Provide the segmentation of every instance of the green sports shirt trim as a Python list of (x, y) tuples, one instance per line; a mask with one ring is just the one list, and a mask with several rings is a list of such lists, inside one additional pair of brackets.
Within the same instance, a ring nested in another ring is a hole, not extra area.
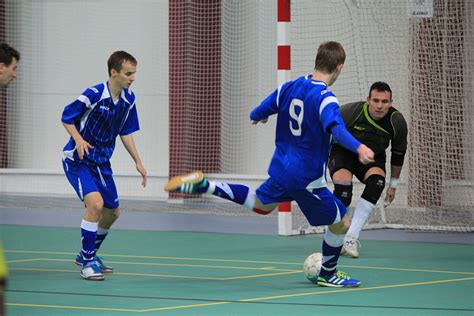
[(370, 116), (368, 112), (368, 102), (364, 103), (363, 108), (364, 115), (368, 122), (376, 128), (381, 131), (385, 133), (390, 135), (390, 133), (375, 122)]

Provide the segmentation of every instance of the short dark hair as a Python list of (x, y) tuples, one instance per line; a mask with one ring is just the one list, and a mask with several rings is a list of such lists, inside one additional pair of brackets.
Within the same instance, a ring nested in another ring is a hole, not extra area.
[(324, 73), (330, 74), (336, 71), (336, 67), (341, 64), (344, 64), (346, 56), (345, 52), (341, 44), (337, 42), (332, 41), (328, 41), (321, 44), (318, 49), (315, 61), (315, 70), (320, 71)]
[(380, 81), (379, 81), (372, 84), (369, 91), (369, 99), (371, 95), (371, 92), (374, 90), (381, 92), (387, 91), (390, 92), (390, 99), (392, 99), (392, 91), (390, 87), (387, 83)]
[(126, 61), (127, 61), (135, 65), (137, 64), (137, 60), (130, 54), (124, 51), (115, 51), (109, 58), (107, 63), (108, 65), (108, 69), (109, 77), (111, 74), (111, 70), (113, 69), (119, 72), (122, 68), (122, 63)]
[(20, 53), (12, 47), (6, 43), (0, 43), (0, 63), (1, 63), (5, 64), (8, 68), (12, 62), (14, 57), (18, 62), (20, 59)]

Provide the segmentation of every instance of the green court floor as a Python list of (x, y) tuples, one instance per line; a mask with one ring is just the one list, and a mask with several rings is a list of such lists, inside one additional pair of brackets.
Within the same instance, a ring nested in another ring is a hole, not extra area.
[(362, 257), (358, 259), (341, 257), (339, 268), (364, 282), (362, 287), (354, 289), (321, 288), (308, 282), (302, 272), (302, 263), (306, 256), (321, 249), (321, 236), (284, 237), (263, 235), (112, 230), (100, 253), (104, 260), (115, 268), (115, 274), (106, 276), (104, 283), (81, 280), (78, 268), (72, 262), (80, 246), (79, 229), (24, 226), (0, 226), (2, 240), (10, 272), (9, 283), (6, 294), (8, 315), (68, 315), (340, 315), (344, 314), (357, 315), (474, 315), (474, 246), (470, 244), (455, 244), (378, 241), (363, 241)]

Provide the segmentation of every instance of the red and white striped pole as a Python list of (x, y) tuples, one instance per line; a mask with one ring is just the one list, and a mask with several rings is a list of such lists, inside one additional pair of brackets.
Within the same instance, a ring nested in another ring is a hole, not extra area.
[[(278, 0), (277, 11), (277, 63), (278, 71), (277, 69), (278, 87), (290, 80), (291, 62), (291, 49), (289, 36), (290, 32), (289, 28), (291, 20), (291, 0)], [(291, 202), (284, 202), (279, 204), (278, 223), (278, 235), (291, 235), (292, 227), (291, 206)]]

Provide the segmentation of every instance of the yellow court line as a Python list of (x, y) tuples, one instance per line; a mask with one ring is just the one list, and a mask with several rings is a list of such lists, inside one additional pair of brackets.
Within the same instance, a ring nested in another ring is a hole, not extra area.
[[(236, 301), (237, 302), (252, 302), (286, 298), (314, 295), (323, 295), (348, 292), (361, 291), (365, 291), (394, 288), (414, 286), (427, 285), (445, 283), (468, 281), (474, 280), (474, 278), (469, 278), (453, 279), (411, 283), (398, 284), (363, 288), (347, 288), (334, 290), (298, 293), (274, 296), (244, 299)], [(133, 309), (102, 308), (96, 307), (65, 306), (53, 305), (26, 304), (10, 303), (6, 303), (7, 306), (34, 307), (51, 308), (77, 309), (88, 310), (97, 310), (112, 311), (131, 312), (140, 313), (147, 312), (180, 309), (220, 305), (235, 303), (235, 302), (225, 301), (215, 302), (199, 304), (186, 305), (172, 306), (139, 310)]]
[(199, 304), (187, 305), (177, 306), (163, 307), (159, 308), (155, 308), (147, 309), (139, 311), (140, 312), (146, 312), (159, 311), (170, 310), (181, 309), (190, 308), (201, 307), (217, 305), (221, 305), (230, 304), (234, 302), (223, 301), (221, 302), (216, 302)]
[[(102, 254), (102, 256), (107, 257), (138, 258), (136, 259), (154, 259), (177, 260), (197, 261), (216, 262), (250, 263), (281, 265), (295, 265), (302, 266), (302, 263), (289, 262), (269, 261), (247, 260), (225, 259), (196, 258), (184, 257), (151, 256), (146, 256), (111, 254)], [(474, 272), (455, 271), (439, 270), (400, 268), (369, 266), (338, 265), (339, 267), (346, 268), (375, 269), (373, 270), (389, 270), (396, 271), (415, 272), (436, 273), (457, 274), (461, 274), (474, 275)], [(41, 254), (66, 255), (77, 255), (77, 253), (44, 251), (26, 250), (4, 250), (5, 253), (18, 253)]]
[(37, 261), (41, 261), (45, 259), (46, 258), (33, 258), (29, 259), (13, 260), (6, 261), (7, 264), (13, 263), (30, 262)]
[[(186, 276), (158, 274), (136, 273), (114, 272), (114, 275), (137, 276), (155, 277), (178, 278), (192, 279), (203, 280), (214, 280), (221, 281), (222, 279), (223, 278), (205, 277)], [(39, 268), (9, 268), (9, 270), (28, 271), (39, 271), (54, 272), (77, 273), (80, 271), (76, 270), (65, 270), (59, 269)]]
[[(222, 269), (226, 269), (249, 270), (259, 270), (259, 271), (263, 270), (280, 271), (291, 272), (295, 271), (294, 269), (290, 270), (291, 269), (283, 269), (272, 267), (253, 267), (231, 266), (219, 266), (211, 265), (189, 264), (163, 263), (136, 262), (122, 261), (107, 261), (107, 263), (114, 264), (132, 265), (151, 266), (160, 266), (183, 267), (208, 268)], [(38, 259), (29, 259), (32, 261), (37, 260), (63, 262), (70, 262), (73, 260), (66, 259), (42, 258)], [(303, 270), (297, 270), (301, 272)]]
[[(317, 295), (339, 293), (343, 292), (360, 291), (364, 291), (393, 288), (402, 287), (415, 286), (435, 284), (440, 283), (444, 283), (465, 281), (474, 280), (474, 278), (464, 278), (460, 279), (445, 280), (422, 282), (401, 284), (390, 285), (384, 286), (377, 286), (365, 288), (348, 288), (337, 290), (315, 292), (311, 292), (291, 294), (275, 296), (264, 297), (247, 299), (238, 300), (237, 302), (252, 302), (261, 301), (284, 298), (296, 297), (312, 295)], [(224, 302), (211, 303), (207, 304), (189, 305), (185, 305), (170, 307), (142, 310), (147, 312), (156, 311), (178, 309), (197, 307), (207, 306), (211, 305), (224, 304), (230, 304), (235, 302), (230, 302), (222, 301)]]
[[(178, 260), (184, 260), (218, 262), (224, 262), (247, 263), (272, 264), (275, 265), (302, 265), (302, 263), (288, 262), (269, 261), (249, 260), (223, 259), (201, 258), (181, 257), (159, 256), (145, 256), (139, 255), (111, 254), (101, 253), (101, 256), (108, 257), (134, 258), (143, 259), (155, 259)], [(4, 253), (18, 253), (41, 254), (47, 254), (70, 255), (77, 255), (77, 252), (74, 253), (66, 252), (36, 251), (34, 250), (12, 250), (4, 249)]]
[[(269, 277), (279, 275), (285, 275), (299, 273), (303, 273), (300, 271), (289, 271), (283, 272), (251, 275), (232, 277), (201, 277), (181, 275), (162, 274), (140, 273), (118, 272), (114, 272), (113, 275), (134, 276), (157, 277), (171, 278), (188, 279), (205, 280), (222, 281), (226, 281), (238, 279), (258, 278), (265, 277)], [(75, 270), (53, 269), (45, 268), (9, 268), (9, 270), (28, 271), (37, 271), (56, 272), (75, 273), (79, 272)]]
[(461, 274), (474, 275), (474, 272), (459, 272), (455, 271), (437, 270), (420, 269), (404, 268), (400, 268), (380, 267), (362, 266), (342, 265), (338, 265), (338, 267), (352, 268), (357, 269), (372, 269), (383, 270), (396, 271), (417, 272), (437, 273), (454, 274)]
[(230, 280), (245, 279), (263, 277), (278, 276), (280, 275), (299, 274), (303, 272), (299, 270), (297, 271), (293, 271), (281, 272), (269, 274), (265, 274), (253, 275), (246, 276), (228, 277), (224, 277), (220, 279), (222, 280)]
[(63, 309), (69, 309), (84, 310), (107, 311), (128, 312), (132, 312), (139, 313), (143, 311), (141, 310), (127, 309), (111, 308), (91, 307), (72, 306), (58, 305), (31, 304), (13, 303), (6, 303), (4, 304), (8, 306), (25, 307), (38, 307), (42, 308)]
[(312, 295), (320, 295), (325, 294), (346, 292), (359, 291), (366, 291), (382, 289), (386, 289), (404, 287), (426, 285), (430, 285), (434, 284), (447, 283), (467, 281), (473, 281), (474, 277), (470, 277), (468, 278), (452, 279), (421, 282), (411, 283), (396, 284), (392, 285), (376, 286), (364, 288), (365, 287), (351, 288), (345, 288), (336, 290), (320, 292), (312, 292), (298, 293), (285, 295), (273, 296), (257, 298), (247, 299), (241, 300), (241, 302), (246, 302), (268, 300), (282, 298), (298, 297)]

